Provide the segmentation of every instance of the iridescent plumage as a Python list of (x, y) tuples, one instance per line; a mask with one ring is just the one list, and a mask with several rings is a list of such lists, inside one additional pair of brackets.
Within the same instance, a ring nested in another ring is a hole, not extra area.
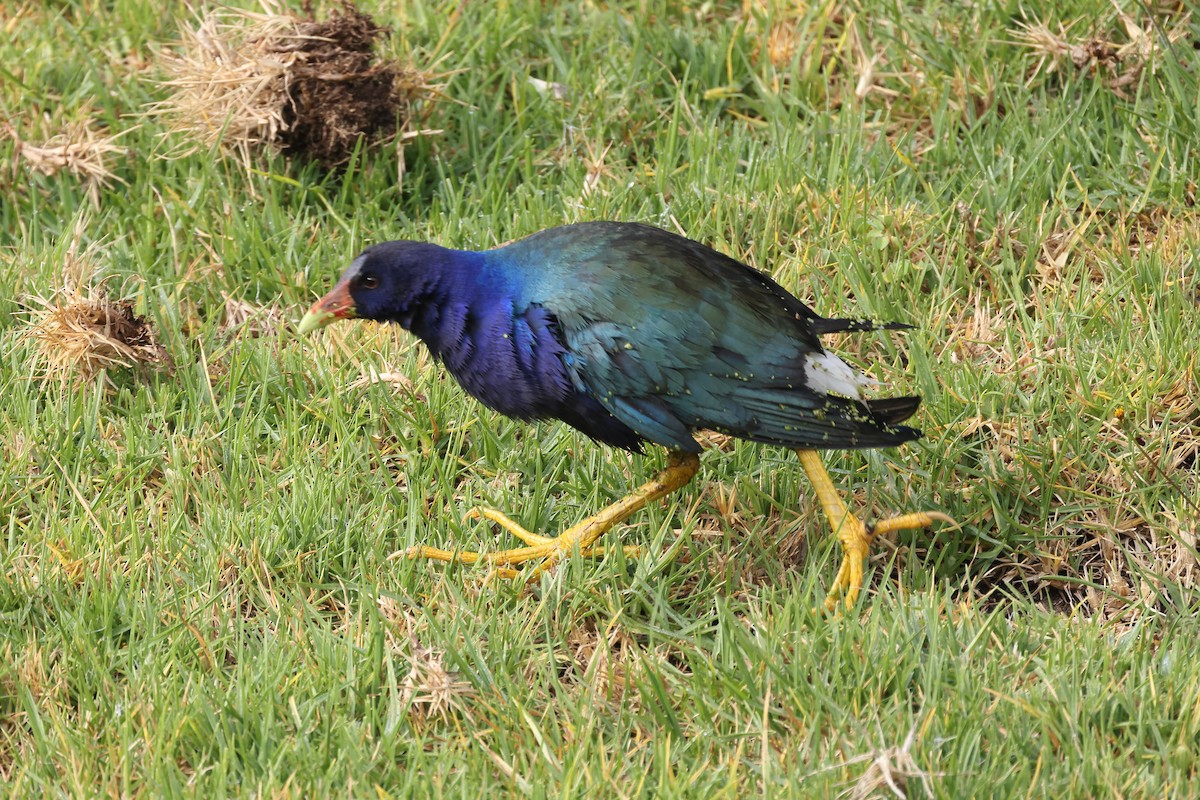
[[(649, 496), (658, 496), (691, 479), (700, 447), (692, 433), (707, 428), (752, 441), (800, 450), (894, 446), (921, 436), (918, 430), (900, 425), (920, 405), (917, 397), (864, 399), (860, 390), (871, 381), (821, 346), (820, 334), (908, 326), (820, 317), (768, 276), (695, 241), (640, 223), (592, 222), (549, 229), (494, 250), (479, 252), (452, 250), (428, 243), (395, 241), (369, 247), (347, 269), (336, 287), (301, 323), (302, 332), (341, 317), (353, 316), (401, 324), (421, 339), (469, 394), (501, 413), (519, 419), (560, 419), (600, 442), (641, 453), (646, 440), (670, 448), (678, 469), (660, 492), (647, 484)], [(569, 541), (536, 536), (492, 511), (494, 518), (532, 546), (489, 556), (490, 562), (511, 563), (544, 557), (553, 562), (567, 545), (587, 548), (595, 537), (569, 535)], [(476, 561), (476, 554), (450, 554), (427, 547), (420, 554)], [(620, 519), (606, 520), (597, 536)]]

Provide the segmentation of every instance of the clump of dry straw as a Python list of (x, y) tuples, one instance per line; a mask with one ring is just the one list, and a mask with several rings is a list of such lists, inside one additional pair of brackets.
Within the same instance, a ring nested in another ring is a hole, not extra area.
[(1061, 63), (1069, 61), (1078, 70), (1105, 75), (1107, 86), (1119, 95), (1124, 95), (1124, 89), (1136, 85), (1144, 69), (1151, 66), (1168, 50), (1188, 35), (1191, 13), (1187, 12), (1174, 18), (1166, 17), (1159, 23), (1151, 20), (1140, 25), (1114, 2), (1115, 18), (1120, 24), (1124, 41), (1114, 41), (1099, 32), (1083, 38), (1070, 32), (1078, 21), (1067, 24), (1059, 23), (1056, 31), (1043, 21), (1021, 21), (1012, 32), (1016, 42), (1027, 47), (1038, 56), (1038, 61), (1031, 71), (1029, 81), (1042, 72), (1053, 73)]
[(125, 300), (111, 301), (102, 283), (93, 282), (96, 271), (91, 248), (79, 253), (79, 229), (65, 255), (62, 267), (62, 287), (48, 297), (34, 296), (30, 298), (31, 320), (27, 335), (37, 343), (38, 355), (44, 365), (43, 376), (67, 382), (72, 378), (87, 383), (113, 368), (171, 367), (171, 358), (158, 342), (148, 321), (135, 313), (132, 302)]
[(189, 134), (203, 147), (219, 146), (240, 156), (247, 165), (252, 153), (264, 147), (307, 157), (331, 168), (346, 162), (362, 138), (393, 134), (410, 120), (412, 103), (430, 92), (424, 74), (375, 59), (375, 44), (389, 33), (347, 1), (324, 22), (316, 22), (309, 10), (303, 18), (284, 13), (275, 3), (264, 0), (262, 14), (234, 8), (198, 13), (196, 27), (185, 31), (176, 51), (164, 54), (163, 63), (170, 77), (161, 84), (171, 92), (168, 98), (152, 107), (152, 113), (167, 115), (173, 131)]
[(410, 720), (419, 725), (435, 720), (445, 720), (457, 714), (471, 715), (469, 700), (477, 694), (474, 686), (459, 673), (448, 669), (445, 664), (445, 654), (436, 648), (422, 644), (417, 635), (415, 618), (394, 599), (381, 597), (378, 602), (379, 611), (389, 624), (384, 632), (389, 648), (399, 653), (405, 653), (411, 665), (410, 671), (401, 682), (401, 696), (404, 703), (408, 704)]
[(23, 138), (11, 123), (0, 120), (0, 133), (14, 142), (14, 156), (32, 169), (46, 175), (54, 175), (64, 170), (84, 182), (94, 203), (98, 203), (100, 188), (120, 179), (109, 169), (109, 157), (127, 150), (115, 143), (120, 134), (110, 136), (100, 132), (88, 121), (70, 123), (41, 144), (35, 144)]

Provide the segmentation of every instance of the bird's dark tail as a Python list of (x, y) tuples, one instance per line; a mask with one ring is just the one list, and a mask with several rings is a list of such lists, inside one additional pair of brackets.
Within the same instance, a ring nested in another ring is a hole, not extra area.
[(874, 399), (864, 401), (875, 418), (886, 425), (895, 425), (911, 417), (919, 407), (921, 400), (920, 396), (905, 396)]
[(857, 400), (788, 389), (763, 389), (741, 384), (727, 398), (746, 412), (745, 418), (750, 424), (736, 426), (702, 421), (702, 425), (743, 438), (783, 447), (807, 449), (845, 449), (891, 447), (921, 437), (921, 431), (898, 423), (913, 415), (921, 402), (917, 396)]
[(881, 330), (902, 330), (914, 328), (913, 326), (905, 323), (893, 322), (882, 322), (871, 320), (836, 318), (817, 318), (810, 321), (811, 328), (819, 335), (838, 332), (863, 332)]

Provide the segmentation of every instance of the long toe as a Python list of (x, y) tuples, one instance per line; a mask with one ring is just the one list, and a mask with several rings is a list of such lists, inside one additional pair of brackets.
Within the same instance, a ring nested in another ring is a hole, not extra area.
[(542, 536), (531, 532), (498, 510), (484, 507), (476, 507), (467, 512), (464, 516), (464, 521), (472, 519), (485, 519), (495, 523), (528, 545), (544, 545), (554, 540), (550, 537)]

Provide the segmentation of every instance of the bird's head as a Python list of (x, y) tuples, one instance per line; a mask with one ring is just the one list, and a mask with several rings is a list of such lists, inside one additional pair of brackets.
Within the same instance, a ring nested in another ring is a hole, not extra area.
[(314, 304), (301, 320), (298, 331), (304, 334), (340, 319), (360, 318), (404, 323), (415, 301), (428, 292), (445, 268), (453, 252), (432, 244), (408, 241), (394, 241), (371, 246), (361, 253), (344, 272), (332, 290)]

